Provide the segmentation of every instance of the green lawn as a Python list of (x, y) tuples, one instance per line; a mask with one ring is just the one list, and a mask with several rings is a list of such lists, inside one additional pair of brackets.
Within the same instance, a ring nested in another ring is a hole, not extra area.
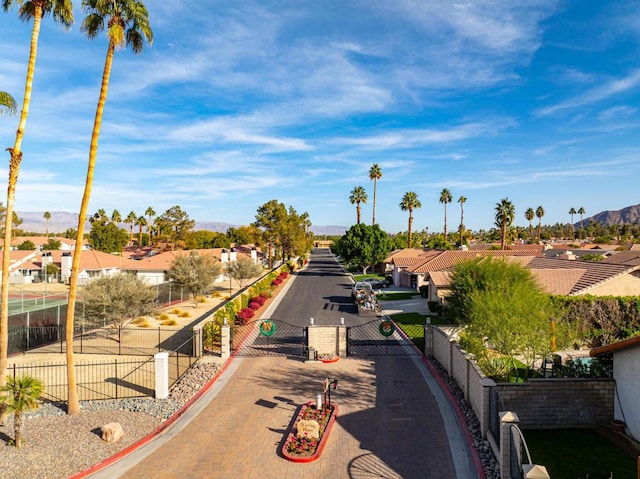
[[(426, 317), (426, 315), (421, 315), (417, 313), (399, 313), (390, 316), (403, 331), (421, 351), (424, 351), (424, 328)], [(431, 316), (431, 324), (445, 324), (441, 318)]]
[(382, 293), (377, 295), (377, 299), (385, 301), (398, 300), (402, 300), (411, 299), (419, 294), (418, 293), (412, 292), (389, 292), (382, 290)]
[(611, 477), (615, 479), (637, 478), (637, 465), (636, 461), (591, 429), (555, 429), (551, 430), (524, 430), (524, 436), (530, 451), (533, 463), (545, 466), (551, 478), (556, 479), (575, 479), (580, 478), (601, 479), (607, 479)]

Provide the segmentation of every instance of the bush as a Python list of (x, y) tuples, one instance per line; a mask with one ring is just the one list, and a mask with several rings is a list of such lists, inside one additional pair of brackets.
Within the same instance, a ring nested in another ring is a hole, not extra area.
[(236, 318), (236, 323), (243, 324), (247, 324), (249, 320), (253, 318), (255, 314), (254, 310), (250, 308), (244, 308), (239, 311), (239, 312)]
[(429, 300), (427, 303), (430, 311), (438, 314), (442, 314), (442, 305), (437, 301)]
[(179, 313), (179, 317), (183, 318), (187, 318), (191, 317), (191, 313), (187, 311), (186, 311)]
[(260, 309), (261, 305), (256, 301), (251, 301), (248, 307), (253, 310), (256, 311), (259, 309)]
[(178, 324), (177, 320), (173, 319), (169, 319), (169, 320), (164, 321), (160, 324), (163, 326), (174, 326), (178, 325)]

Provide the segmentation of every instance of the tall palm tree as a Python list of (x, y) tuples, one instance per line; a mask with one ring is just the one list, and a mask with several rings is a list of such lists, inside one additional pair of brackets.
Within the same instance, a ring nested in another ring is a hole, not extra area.
[(580, 207), (577, 212), (579, 215), (580, 213), (580, 242), (582, 239), (583, 221), (583, 216), (586, 212), (584, 208), (585, 207)]
[(44, 390), (44, 386), (41, 380), (29, 376), (15, 377), (9, 376), (8, 382), (0, 389), (0, 392), (7, 393), (0, 396), (0, 402), (6, 406), (9, 411), (14, 411), (14, 441), (16, 448), (20, 448), (22, 443), (23, 427), (23, 413), (38, 408), (40, 403), (40, 399)]
[(527, 219), (529, 223), (529, 227), (530, 241), (533, 241), (533, 239), (532, 220), (534, 219), (535, 215), (533, 208), (529, 207), (525, 212), (525, 218)]
[(143, 216), (139, 216), (141, 217), (137, 218), (135, 223), (139, 228), (139, 237), (138, 246), (142, 247), (142, 239), (143, 227), (148, 225), (145, 217)]
[(495, 225), (501, 229), (501, 249), (504, 250), (506, 245), (507, 228), (511, 226), (515, 217), (515, 207), (512, 202), (507, 199), (509, 198), (503, 198), (500, 202), (496, 204), (495, 211)]
[(49, 211), (45, 211), (43, 215), (43, 217), (45, 220), (46, 236), (50, 235), (49, 234), (48, 225), (49, 221), (51, 218), (51, 214)]
[(453, 198), (451, 192), (445, 187), (441, 192), (439, 202), (444, 205), (444, 233), (443, 231), (445, 242), (447, 239), (447, 225), (446, 204), (451, 203)]
[[(10, 154), (6, 209), (5, 214), (4, 244), (2, 258), (2, 272), (0, 292), (0, 388), (6, 383), (7, 354), (8, 346), (8, 310), (9, 272), (15, 193), (22, 155), (21, 148), (30, 104), (38, 43), (42, 19), (49, 14), (67, 30), (73, 24), (73, 14), (71, 0), (2, 0), (2, 7), (5, 12), (15, 5), (19, 5), (18, 14), (21, 19), (25, 21), (33, 20), (33, 25), (30, 44), (30, 51), (27, 69), (23, 101), (14, 146), (8, 149)], [(6, 408), (0, 406), (0, 424), (4, 420)]]
[(461, 213), (460, 221), (459, 234), (459, 238), (460, 243), (461, 247), (463, 244), (464, 222), (464, 204), (467, 200), (468, 199), (464, 196), (460, 196), (458, 200), (459, 205), (460, 203)]
[[(140, 0), (82, 0), (82, 9), (87, 15), (82, 24), (81, 29), (89, 39), (94, 39), (107, 27), (108, 46), (91, 140), (86, 180), (79, 217), (85, 218), (90, 198), (97, 154), (98, 142), (114, 54), (116, 48), (130, 47), (134, 53), (139, 53), (143, 50), (145, 39), (150, 45), (154, 39), (148, 20), (148, 10)], [(69, 288), (66, 324), (68, 394), (68, 404), (67, 411), (70, 416), (80, 412), (73, 362), (73, 329), (78, 276), (82, 243), (77, 241), (75, 246)], [(79, 240), (84, 236), (84, 222), (79, 220), (77, 235)]]
[(535, 211), (535, 214), (539, 221), (538, 226), (538, 241), (540, 241), (541, 237), (541, 220), (545, 213), (544, 209), (542, 206), (538, 206)]
[(413, 218), (412, 214), (414, 209), (419, 208), (422, 206), (417, 194), (412, 191), (405, 193), (399, 206), (402, 211), (409, 211), (408, 228), (408, 247), (411, 248), (412, 242), (412, 226)]
[(572, 240), (575, 239), (574, 217), (574, 216), (577, 212), (575, 208), (573, 207), (571, 207), (569, 211), (569, 213), (571, 217), (571, 228), (573, 233), (573, 237)]
[(122, 222), (122, 218), (121, 214), (118, 209), (114, 209), (111, 216), (111, 221), (117, 226), (119, 226)]
[(133, 231), (133, 227), (135, 224), (138, 218), (135, 212), (131, 211), (123, 221), (124, 223), (129, 225), (130, 232), (129, 239), (129, 243), (132, 243)]
[(377, 163), (373, 164), (369, 171), (369, 179), (374, 181), (373, 209), (372, 224), (373, 225), (377, 224), (376, 223), (375, 215), (376, 211), (376, 190), (377, 182), (382, 176), (382, 170)]
[(351, 192), (349, 200), (351, 204), (356, 204), (357, 220), (357, 224), (360, 224), (361, 220), (361, 210), (360, 203), (366, 204), (368, 197), (364, 187), (360, 186), (356, 186)]
[(148, 227), (149, 241), (149, 245), (152, 245), (152, 228), (153, 222), (152, 220), (156, 213), (153, 208), (150, 206), (146, 209), (145, 214), (148, 218), (147, 229)]
[(15, 100), (9, 93), (0, 90), (0, 116), (6, 115), (13, 115), (17, 113), (17, 104)]

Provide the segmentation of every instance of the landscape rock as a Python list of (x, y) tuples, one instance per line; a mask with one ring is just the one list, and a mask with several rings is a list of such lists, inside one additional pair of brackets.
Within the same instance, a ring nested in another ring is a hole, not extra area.
[(101, 427), (102, 439), (108, 443), (114, 443), (118, 441), (122, 438), (124, 434), (123, 429), (120, 423), (115, 422), (113, 423), (108, 423)]

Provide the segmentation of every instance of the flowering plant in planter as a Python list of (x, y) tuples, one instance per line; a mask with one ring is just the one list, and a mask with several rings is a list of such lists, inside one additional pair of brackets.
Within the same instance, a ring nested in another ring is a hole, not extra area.
[[(317, 459), (320, 455), (331, 429), (337, 415), (337, 407), (334, 405), (324, 405), (319, 409), (311, 403), (307, 403), (302, 405), (289, 431), (282, 449), (283, 455), (292, 462), (309, 462)], [(318, 438), (312, 437), (307, 433), (298, 431), (298, 425), (302, 421), (315, 421), (318, 425)]]

